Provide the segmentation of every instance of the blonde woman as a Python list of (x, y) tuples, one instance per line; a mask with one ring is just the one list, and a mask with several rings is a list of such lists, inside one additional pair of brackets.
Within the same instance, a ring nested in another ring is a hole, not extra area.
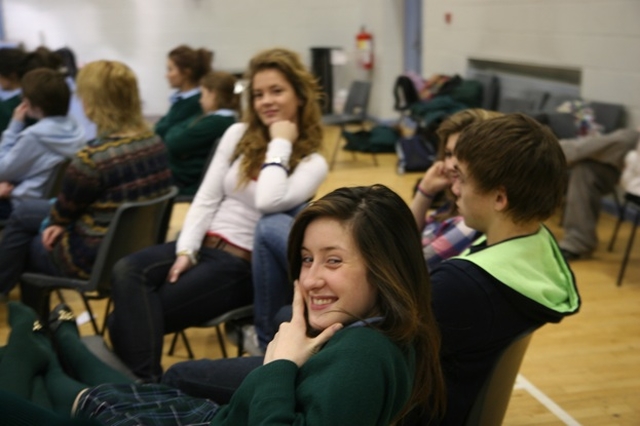
[[(15, 210), (10, 218), (0, 245), (0, 282), (14, 285), (23, 271), (27, 268), (45, 273), (85, 279), (89, 277), (99, 246), (116, 211), (121, 203), (152, 198), (165, 194), (170, 189), (171, 179), (165, 147), (147, 126), (143, 120), (136, 76), (125, 64), (115, 61), (95, 61), (84, 66), (77, 77), (78, 94), (84, 105), (87, 116), (97, 124), (99, 136), (75, 154), (63, 178), (61, 192), (52, 206), (48, 200), (30, 200)], [(36, 307), (40, 296), (38, 291), (23, 285), (21, 294), (24, 302)], [(41, 225), (43, 230), (39, 236)]]

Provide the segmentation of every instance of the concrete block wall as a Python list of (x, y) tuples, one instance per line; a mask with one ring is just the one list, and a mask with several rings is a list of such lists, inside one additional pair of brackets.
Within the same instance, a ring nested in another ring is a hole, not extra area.
[[(286, 47), (298, 51), (310, 66), (310, 47), (342, 47), (349, 58), (349, 64), (336, 68), (336, 80), (345, 90), (353, 79), (370, 79), (374, 82), (369, 113), (375, 117), (389, 118), (394, 116), (392, 90), (395, 79), (402, 71), (402, 0), (170, 0), (4, 0), (5, 36), (9, 39), (23, 42), (31, 49), (43, 44), (51, 48), (72, 47), (81, 63), (99, 59), (114, 59), (123, 61), (132, 67), (139, 77), (145, 115), (163, 114), (168, 109), (168, 97), (171, 92), (164, 78), (166, 55), (171, 48), (184, 43), (196, 47), (207, 47), (215, 52), (214, 66), (219, 69), (243, 71), (250, 57), (259, 50), (276, 46)], [(355, 37), (362, 24), (375, 36), (376, 69), (369, 74), (355, 66)]]
[[(640, 0), (430, 0), (423, 3), (423, 74), (427, 76), (434, 73), (465, 74), (469, 58), (537, 65), (579, 68), (582, 74), (581, 93), (582, 98), (624, 104), (627, 108), (629, 126), (640, 126)], [(446, 23), (446, 14), (450, 14), (450, 22)]]

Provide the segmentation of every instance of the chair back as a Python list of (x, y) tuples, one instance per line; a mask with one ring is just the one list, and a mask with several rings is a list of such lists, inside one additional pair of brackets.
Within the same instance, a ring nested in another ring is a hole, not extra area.
[(531, 329), (522, 333), (509, 344), (500, 355), (492, 370), (489, 374), (477, 396), (465, 422), (465, 426), (492, 426), (502, 424), (509, 402), (514, 384), (523, 359), (535, 329)]
[(351, 84), (345, 104), (343, 114), (348, 115), (358, 116), (364, 120), (366, 118), (370, 94), (371, 88), (371, 83), (367, 81), (355, 81)]
[(119, 206), (98, 251), (92, 274), (89, 280), (87, 291), (97, 291), (99, 295), (105, 297), (109, 295), (111, 286), (111, 272), (114, 265), (117, 261), (126, 256), (147, 247), (163, 242), (168, 228), (173, 202), (178, 192), (177, 187), (173, 186), (167, 194), (153, 199), (134, 202), (126, 202)]

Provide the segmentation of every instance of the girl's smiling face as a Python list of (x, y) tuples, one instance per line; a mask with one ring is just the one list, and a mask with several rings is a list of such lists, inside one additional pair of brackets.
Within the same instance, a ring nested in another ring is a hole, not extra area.
[(333, 218), (318, 218), (311, 222), (305, 230), (301, 253), (302, 262), (299, 280), (300, 290), (307, 308), (308, 323), (313, 329), (322, 330), (336, 323), (347, 324), (359, 318), (365, 319), (376, 315), (377, 290), (367, 281), (367, 267), (351, 235), (352, 230)]
[(293, 87), (285, 77), (283, 73), (276, 69), (265, 69), (256, 73), (253, 78), (251, 95), (254, 109), (263, 124), (268, 127), (275, 122), (280, 121), (289, 121), (293, 123), (297, 123), (298, 115), (298, 109), (301, 103), (297, 96)]

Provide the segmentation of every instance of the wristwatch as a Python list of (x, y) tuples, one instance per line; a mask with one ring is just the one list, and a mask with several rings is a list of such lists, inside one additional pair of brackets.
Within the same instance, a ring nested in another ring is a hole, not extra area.
[(193, 266), (194, 266), (198, 263), (197, 259), (196, 254), (193, 250), (186, 249), (177, 252), (177, 256), (187, 256), (190, 261), (192, 265)]
[(261, 168), (262, 169), (269, 166), (278, 166), (282, 168), (288, 172), (289, 170), (288, 165), (288, 161), (281, 157), (271, 157), (267, 159), (266, 159)]

